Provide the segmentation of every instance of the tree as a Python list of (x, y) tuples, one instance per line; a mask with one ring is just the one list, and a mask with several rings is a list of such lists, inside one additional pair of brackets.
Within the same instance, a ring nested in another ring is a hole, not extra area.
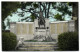
[[(53, 17), (53, 15), (55, 19), (57, 19), (56, 16), (58, 16), (56, 13), (56, 15), (52, 13), (51, 13), (50, 9), (55, 9), (63, 14), (59, 14), (58, 12), (58, 14), (62, 16), (60, 17), (58, 17), (58, 19), (58, 20), (62, 18), (65, 19), (65, 15), (67, 15), (67, 14), (71, 16), (72, 14), (72, 19), (73, 21), (74, 17), (76, 18), (75, 23), (77, 27), (75, 27), (77, 31), (78, 30), (77, 26), (78, 28), (78, 2), (2, 2), (2, 28), (5, 29), (4, 20), (7, 16), (12, 14), (13, 13), (18, 13), (20, 14), (18, 15), (23, 17), (24, 16), (24, 12), (28, 12), (32, 14), (30, 15), (32, 16), (26, 17), (23, 19), (20, 20), (23, 21), (25, 20), (28, 21), (28, 19), (31, 19), (31, 21), (34, 21), (34, 19), (39, 17), (41, 15), (38, 13), (42, 12), (42, 16), (45, 18)], [(21, 8), (22, 12), (17, 12), (17, 10), (16, 12), (17, 8)], [(69, 9), (71, 5), (73, 10), (74, 11), (70, 11)], [(29, 6), (31, 7), (27, 9), (28, 6)], [(57, 6), (57, 4), (58, 4), (58, 5)]]
[[(53, 17), (54, 16), (55, 17), (57, 14), (56, 15), (52, 13), (52, 14), (50, 13), (51, 12), (50, 9), (56, 9), (58, 11), (62, 13), (61, 17), (58, 17), (58, 21), (60, 19), (61, 20), (62, 16), (65, 16), (66, 14), (71, 15), (71, 11), (68, 10), (69, 9), (69, 7), (66, 2), (21, 2), (21, 5), (22, 6), (21, 9), (23, 10), (22, 13), (20, 13), (20, 16), (22, 16), (23, 17), (24, 16), (24, 12), (30, 12), (32, 16), (30, 16), (32, 19), (33, 22), (35, 18), (39, 18), (39, 16), (45, 17), (44, 18), (49, 18), (49, 17)], [(30, 6), (30, 8), (28, 9), (26, 7)], [(40, 12), (42, 13), (42, 15), (40, 15)], [(39, 10), (37, 11), (37, 9)], [(32, 16), (34, 16), (33, 18)], [(57, 18), (54, 18), (57, 19)], [(34, 18), (34, 17), (36, 17)], [(57, 5), (58, 4), (58, 5)], [(27, 17), (26, 17), (27, 18)], [(23, 20), (23, 19), (22, 20)], [(24, 20), (25, 20), (25, 19)]]
[[(21, 4), (19, 2), (2, 2), (3, 7), (2, 8), (3, 8), (3, 10), (2, 11), (3, 13), (2, 14), (3, 14), (2, 16), (3, 16), (2, 20), (3, 19), (8, 16), (7, 15), (10, 15), (12, 12), (16, 11), (17, 8), (21, 6), (21, 10), (22, 10), (22, 12), (18, 12), (20, 16), (22, 16), (23, 17), (24, 16), (24, 12), (30, 12), (33, 16), (35, 16), (36, 18), (39, 17), (39, 12), (42, 12), (43, 15), (42, 16), (44, 16), (45, 18), (49, 18), (50, 17), (50, 11), (49, 10), (54, 8), (54, 9), (57, 9), (58, 11), (62, 11), (63, 14), (62, 15), (64, 15), (65, 13), (69, 13), (70, 11), (68, 11), (68, 7), (66, 3), (62, 3), (62, 2), (61, 3), (60, 2), (21, 2)], [(6, 12), (7, 14), (5, 15), (5, 11), (4, 11), (4, 8), (5, 10), (9, 9), (9, 11)], [(58, 6), (56, 6), (56, 3), (60, 3)], [(28, 9), (26, 7), (28, 6), (32, 6)], [(36, 9), (39, 9), (39, 11), (36, 11)], [(7, 6), (5, 7), (5, 5)], [(12, 5), (9, 5), (12, 4)], [(8, 7), (8, 6), (10, 6)], [(16, 8), (14, 9), (14, 8)], [(66, 11), (64, 12), (64, 11)], [(6, 16), (4, 17), (4, 16)], [(14, 6), (14, 7), (13, 7)], [(52, 7), (52, 8), (51, 7)]]
[[(62, 12), (62, 16), (66, 17), (64, 15), (68, 14), (68, 15), (72, 16), (72, 20), (75, 20), (75, 30), (78, 31), (78, 17), (79, 19), (78, 14), (78, 2), (63, 2), (58, 5), (60, 6), (57, 6), (58, 11)], [(72, 7), (72, 11), (69, 11), (68, 8), (70, 5)], [(60, 19), (60, 17), (57, 18)], [(57, 15), (57, 14), (56, 13), (56, 15)]]
[(78, 17), (79, 19), (78, 12), (78, 4), (80, 3), (76, 2), (69, 2), (68, 5), (74, 7), (72, 8), (73, 10), (72, 15), (72, 19), (75, 20), (75, 30), (78, 31), (79, 30), (78, 27), (79, 27), (78, 24)]
[[(72, 11), (68, 10), (73, 6), (70, 6), (66, 3), (68, 2), (59, 2), (57, 6), (56, 7), (57, 11), (59, 11), (58, 15), (60, 13), (62, 14), (60, 14), (61, 16), (62, 17), (58, 17), (57, 14), (54, 16), (55, 18), (57, 15), (58, 19), (61, 19), (62, 18), (64, 21), (66, 16), (65, 15), (73, 16), (72, 15)], [(55, 20), (56, 19), (57, 19), (56, 17)], [(61, 21), (62, 21), (63, 20), (61, 20)]]
[[(13, 12), (14, 14), (18, 7), (19, 9), (20, 6), (20, 2), (3, 2), (1, 3), (2, 5), (2, 11), (1, 9), (2, 13), (2, 27), (4, 31), (5, 27), (4, 23), (5, 17), (6, 19), (8, 15), (12, 15)], [(3, 28), (3, 26), (4, 26), (4, 27)]]
[[(51, 3), (50, 2), (26, 2), (26, 3), (22, 2), (22, 8), (21, 8), (24, 11), (21, 13), (22, 18), (25, 15), (23, 14), (24, 12), (30, 12), (31, 13), (31, 16), (30, 17), (32, 18), (32, 21), (34, 21), (35, 18), (38, 18), (40, 16), (40, 11), (42, 14), (41, 16), (45, 17), (45, 18), (48, 18), (49, 17), (49, 8), (50, 8), (50, 5)], [(31, 6), (31, 8), (28, 9), (26, 9), (26, 6)], [(36, 11), (36, 9), (39, 9), (39, 11)], [(47, 5), (48, 7), (46, 7)], [(33, 16), (35, 16), (33, 17)], [(36, 17), (34, 18), (34, 17)], [(26, 11), (27, 10), (27, 11)], [(44, 13), (45, 13), (45, 14)], [(47, 16), (46, 16), (47, 15)], [(25, 20), (25, 19), (24, 20)]]

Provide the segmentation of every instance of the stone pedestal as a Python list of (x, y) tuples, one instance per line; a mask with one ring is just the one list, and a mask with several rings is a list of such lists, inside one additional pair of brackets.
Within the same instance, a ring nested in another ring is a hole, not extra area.
[(35, 24), (34, 22), (35, 26), (33, 27), (35, 27), (34, 40), (42, 41), (46, 39), (49, 35), (49, 19), (45, 19), (46, 23), (45, 21), (45, 28), (44, 25), (42, 25), (39, 27), (38, 23), (38, 19), (35, 19)]
[(48, 30), (44, 29), (36, 29), (36, 30), (35, 34), (34, 39), (40, 41), (46, 40), (44, 39), (46, 38), (50, 35), (47, 33), (50, 33), (46, 31)]

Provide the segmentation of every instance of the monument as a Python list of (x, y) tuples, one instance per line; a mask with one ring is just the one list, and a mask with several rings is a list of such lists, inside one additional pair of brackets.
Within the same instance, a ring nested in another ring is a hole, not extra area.
[[(17, 40), (21, 40), (19, 39), (22, 38), (24, 39), (23, 43), (24, 41), (24, 46), (23, 44), (20, 48), (18, 44), (17, 46), (19, 49), (20, 50), (24, 50), (29, 51), (33, 50), (31, 51), (37, 50), (41, 50), (39, 51), (43, 50), (41, 51), (47, 50), (45, 51), (54, 50), (57, 48), (57, 43), (58, 35), (64, 32), (73, 31), (75, 31), (75, 24), (73, 20), (69, 21), (60, 21), (50, 22), (49, 19), (45, 18), (45, 23), (43, 22), (39, 23), (41, 22), (37, 20), (39, 19), (35, 19), (34, 22), (15, 22), (17, 23), (11, 22), (10, 25), (10, 32), (14, 33), (15, 35), (16, 33), (17, 39)], [(39, 20), (41, 20), (40, 18)]]
[(58, 39), (58, 35), (61, 33), (71, 31), (75, 31), (75, 24), (73, 20), (67, 21), (60, 21), (50, 22), (48, 18), (44, 18), (42, 12), (40, 11), (38, 19), (34, 19), (34, 22), (14, 22), (16, 23), (12, 22), (10, 24), (10, 32), (14, 32), (12, 33), (16, 34), (18, 40), (21, 36), (22, 38), (23, 36), (24, 40), (30, 40), (43, 41), (49, 41), (47, 42), (52, 41), (54, 41)]
[[(55, 22), (49, 22), (49, 19), (45, 18), (45, 27), (44, 24), (42, 25), (42, 24), (40, 24), (40, 27), (39, 28), (38, 19), (35, 19), (34, 22), (12, 22), (10, 23), (10, 32), (11, 32), (17, 35), (16, 36), (17, 36), (17, 39), (19, 39), (20, 37), (23, 37), (24, 38), (24, 40), (31, 40), (31, 39), (35, 39), (36, 40), (36, 38), (38, 38), (39, 37), (38, 41), (40, 39), (45, 39), (46, 37), (52, 37), (53, 39), (57, 39), (57, 37), (60, 33), (63, 33), (63, 32), (68, 32), (68, 31), (75, 31), (75, 24), (73, 20), (70, 21), (55, 21)], [(44, 38), (40, 38), (40, 37), (44, 37)], [(42, 22), (41, 23), (42, 23)]]
[[(40, 16), (39, 16), (38, 20), (35, 20), (35, 23), (37, 22), (39, 23), (35, 24), (35, 32), (34, 36), (35, 34), (34, 39), (34, 40), (41, 41), (45, 40), (48, 36), (49, 38), (49, 31), (48, 33), (49, 27), (48, 29), (49, 25), (50, 24), (48, 24), (48, 28), (46, 23), (49, 23), (49, 22), (50, 21), (42, 16), (42, 12), (40, 12)], [(45, 24), (46, 24), (46, 25), (45, 26)]]

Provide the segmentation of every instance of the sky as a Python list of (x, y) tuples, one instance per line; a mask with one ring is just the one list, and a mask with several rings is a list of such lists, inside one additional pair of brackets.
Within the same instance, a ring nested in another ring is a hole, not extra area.
[[(18, 13), (14, 14), (16, 13), (12, 13), (12, 16), (7, 16), (7, 17), (4, 22), (5, 22), (6, 29), (8, 29), (8, 26), (6, 26), (7, 24), (7, 18), (11, 19), (10, 20), (10, 22), (17, 22), (21, 19), (27, 17), (31, 15), (32, 14), (28, 12), (27, 14), (25, 11), (24, 16), (25, 17), (22, 17), (18, 16)], [(50, 12), (54, 14), (60, 13), (61, 14), (60, 12), (54, 9), (51, 9)], [(65, 20), (71, 20), (71, 17), (73, 16), (65, 15)], [(52, 22), (57, 20), (55, 18), (54, 20), (54, 15), (53, 17), (49, 17), (49, 21)], [(19, 7), (17, 10), (18, 12), (22, 12), (22, 11)], [(72, 8), (70, 6), (69, 10), (72, 11)], [(29, 8), (31, 7), (26, 7)], [(25, 22), (24, 20), (23, 22)]]

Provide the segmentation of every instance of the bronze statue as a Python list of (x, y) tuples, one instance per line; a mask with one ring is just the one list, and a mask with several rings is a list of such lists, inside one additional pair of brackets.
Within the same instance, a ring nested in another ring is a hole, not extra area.
[(42, 14), (42, 12), (40, 12), (40, 17), (39, 15), (38, 22), (38, 23), (40, 29), (40, 25), (44, 25), (44, 29), (45, 27), (45, 20)]

